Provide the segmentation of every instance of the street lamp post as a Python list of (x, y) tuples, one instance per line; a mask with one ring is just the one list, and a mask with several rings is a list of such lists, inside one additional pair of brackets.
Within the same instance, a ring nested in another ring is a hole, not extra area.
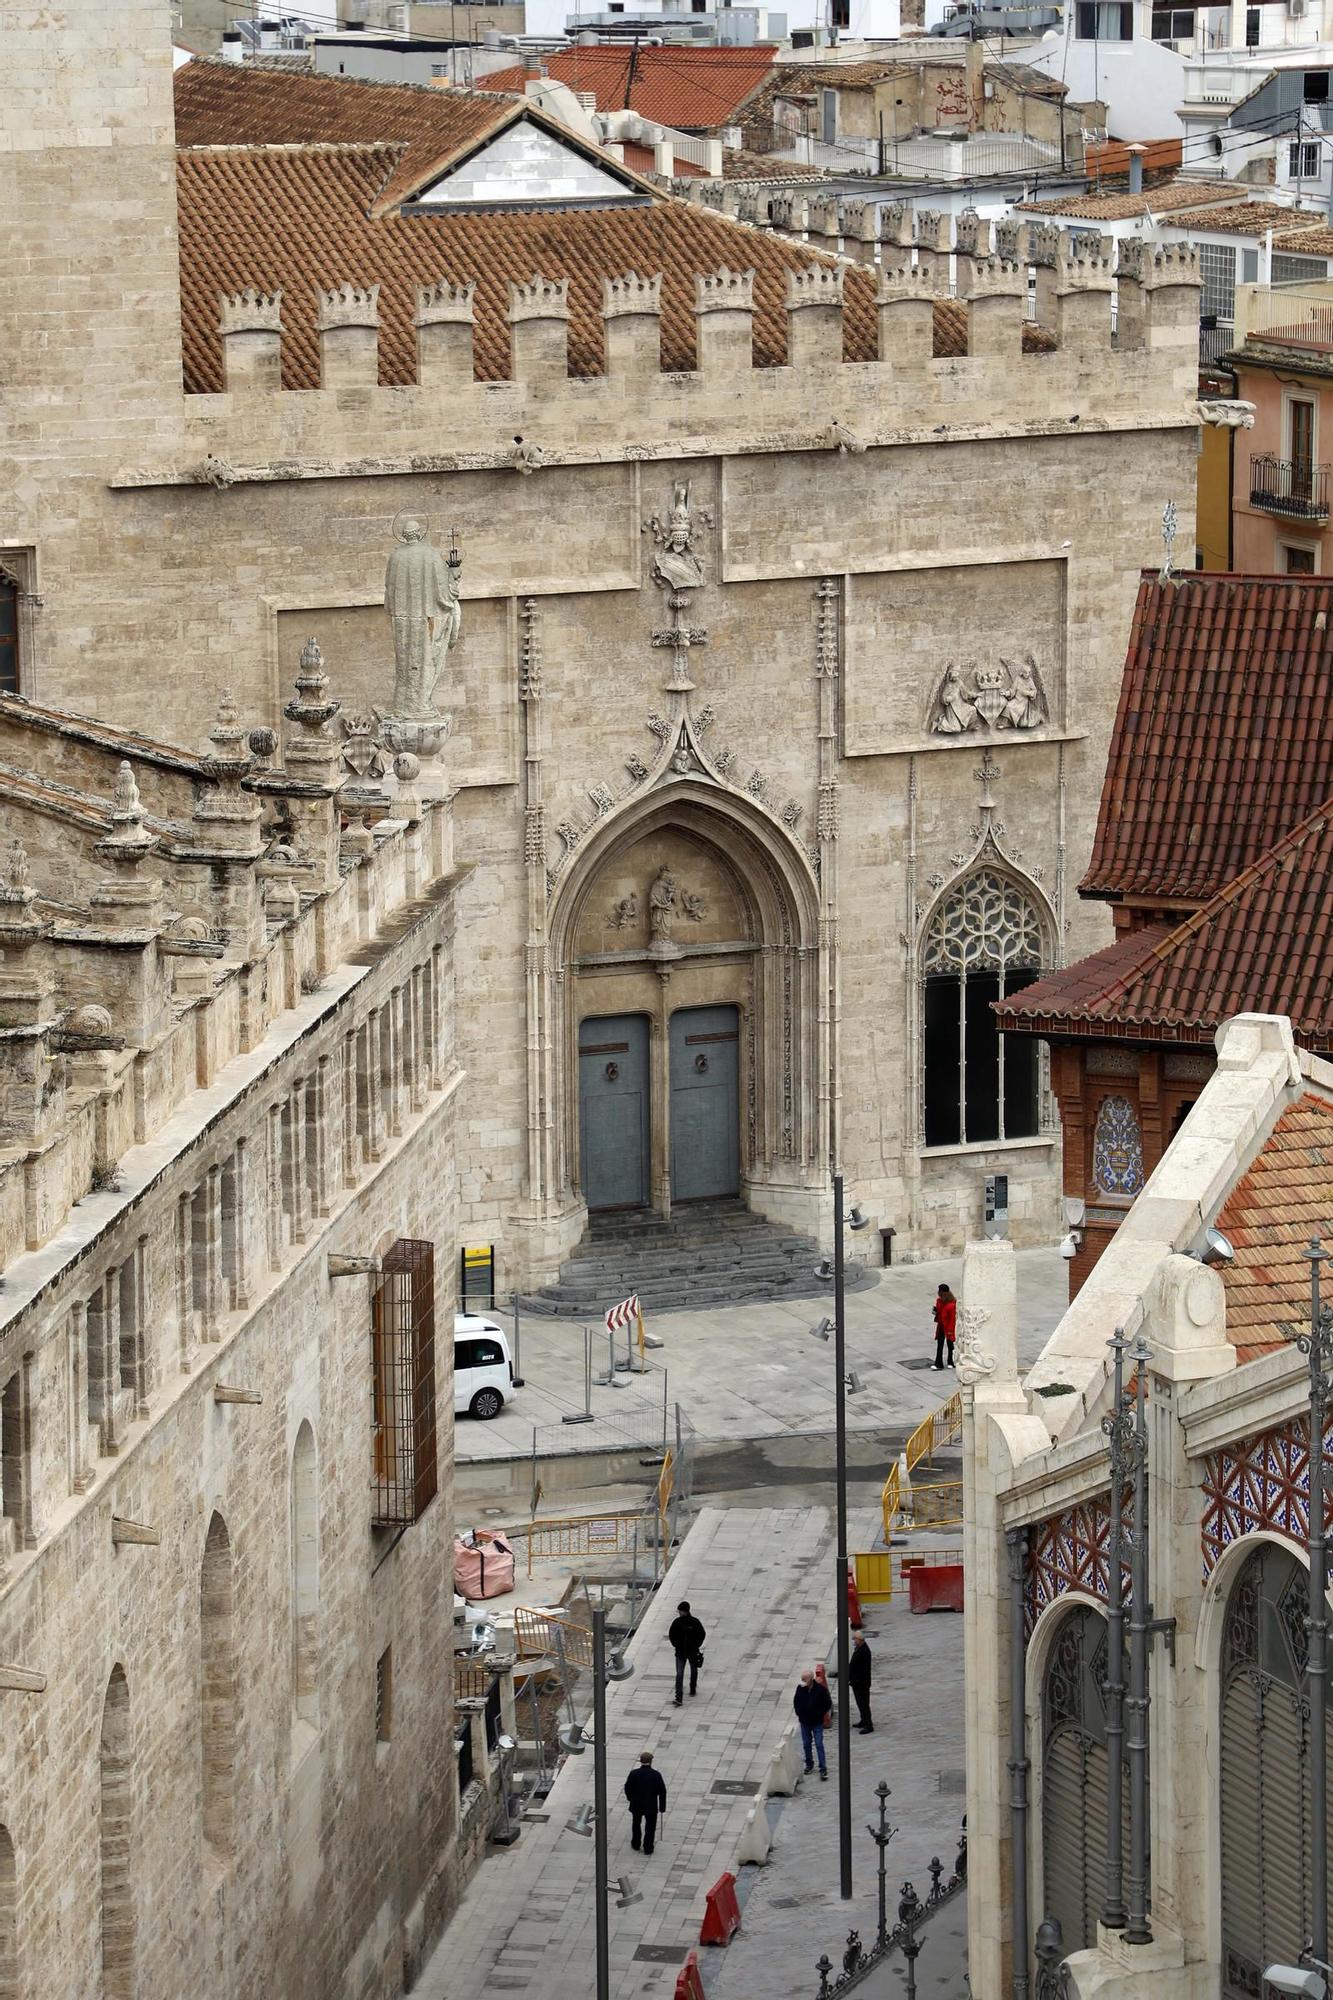
[(1133, 1475), (1137, 1436), (1132, 1415), (1125, 1406), (1123, 1360), (1129, 1344), (1119, 1326), (1109, 1344), (1114, 1356), (1112, 1406), (1101, 1427), (1109, 1441), (1111, 1470), (1108, 1554), (1108, 1655), (1106, 1697), (1108, 1763), (1106, 1873), (1102, 1922), (1107, 1929), (1124, 1929), (1127, 1920), (1123, 1884), (1122, 1810), (1125, 1673), (1123, 1566), (1123, 1492)]
[(887, 1847), (898, 1830), (887, 1826), (887, 1804), (891, 1789), (885, 1780), (881, 1780), (876, 1788), (879, 1821), (878, 1828), (869, 1825), (868, 1830), (878, 1849), (878, 1920), (876, 1948), (881, 1953), (885, 1950), (887, 1937)]
[[(848, 1592), (846, 1404), (847, 1378), (845, 1344), (844, 1194), (843, 1176), (833, 1175), (834, 1237), (832, 1267), (823, 1259), (817, 1271), (821, 1277), (832, 1277), (834, 1288), (836, 1520), (836, 1666), (839, 1690), (837, 1723), (839, 1806), (840, 1897), (846, 1902), (853, 1894), (849, 1658), (850, 1649)], [(856, 1231), (867, 1226), (867, 1218), (854, 1206), (846, 1224)], [(826, 1336), (826, 1326), (817, 1330)]]
[[(608, 1849), (608, 1822), (606, 1744), (606, 1689), (608, 1680), (628, 1679), (635, 1671), (618, 1650), (607, 1658), (605, 1610), (601, 1604), (593, 1607), (593, 1707), (594, 1807), (581, 1806), (566, 1826), (566, 1830), (595, 1836), (595, 1912), (596, 2000), (609, 2000), (610, 1990), (608, 1897), (610, 1892)], [(580, 1755), (586, 1746), (586, 1731), (576, 1720), (558, 1734), (562, 1748)], [(620, 1908), (640, 1899), (624, 1876), (619, 1881)]]
[(1308, 1955), (1317, 1963), (1328, 1960), (1327, 1824), (1328, 1820), (1326, 1737), (1328, 1616), (1323, 1443), (1330, 1388), (1329, 1365), (1333, 1358), (1333, 1310), (1321, 1302), (1321, 1269), (1329, 1254), (1315, 1237), (1306, 1253), (1311, 1269), (1311, 1309), (1309, 1334), (1298, 1338), (1297, 1345), (1309, 1362), (1310, 1394), (1309, 1502), (1307, 1531), (1309, 1618), (1307, 1669), (1311, 1718), (1310, 1743), (1311, 1835), (1311, 1936)]

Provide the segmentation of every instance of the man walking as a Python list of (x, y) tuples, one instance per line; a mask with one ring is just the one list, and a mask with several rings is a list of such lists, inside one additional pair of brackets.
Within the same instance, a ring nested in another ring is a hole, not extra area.
[(801, 1674), (800, 1684), (795, 1692), (793, 1706), (800, 1726), (806, 1773), (812, 1772), (816, 1754), (821, 1781), (828, 1779), (824, 1743), (824, 1727), (832, 1711), (832, 1702), (827, 1686), (819, 1684), (811, 1670)]
[(692, 1697), (696, 1695), (699, 1670), (703, 1662), (702, 1647), (707, 1634), (702, 1622), (692, 1614), (688, 1600), (678, 1603), (678, 1614), (669, 1627), (668, 1638), (675, 1653), (675, 1705), (682, 1705), (685, 1668), (688, 1663), (690, 1674), (689, 1692)]
[(848, 1666), (848, 1684), (855, 1701), (859, 1718), (857, 1726), (860, 1733), (873, 1733), (873, 1723), (871, 1715), (870, 1694), (872, 1675), (872, 1656), (863, 1632), (858, 1630), (853, 1635), (853, 1646)]
[(947, 1284), (940, 1284), (933, 1310), (936, 1332), (936, 1347), (934, 1369), (941, 1370), (946, 1366), (945, 1349), (947, 1343), (947, 1365), (953, 1367), (956, 1330), (957, 1299)]
[(627, 1776), (624, 1786), (624, 1794), (629, 1804), (632, 1826), (632, 1848), (648, 1855), (653, 1854), (658, 1816), (665, 1814), (667, 1794), (663, 1777), (653, 1766), (653, 1753), (647, 1750), (640, 1752), (639, 1763)]

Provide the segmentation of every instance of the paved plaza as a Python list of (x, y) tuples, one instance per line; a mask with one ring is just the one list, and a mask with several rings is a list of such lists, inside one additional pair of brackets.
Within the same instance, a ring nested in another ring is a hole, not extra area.
[[(832, 1347), (811, 1337), (810, 1327), (833, 1308), (829, 1298), (662, 1314), (648, 1321), (647, 1331), (664, 1343), (650, 1352), (647, 1376), (620, 1375), (621, 1388), (593, 1386), (594, 1424), (562, 1426), (562, 1418), (585, 1407), (582, 1326), (525, 1313), (520, 1330), (523, 1388), (497, 1420), (458, 1419), (455, 1450), (458, 1463), (530, 1456), (536, 1427), (543, 1457), (551, 1450), (605, 1450), (623, 1429), (661, 1436), (664, 1382), (668, 1405), (679, 1401), (699, 1438), (720, 1440), (831, 1432), (834, 1422)], [(939, 1283), (961, 1284), (961, 1261), (956, 1259), (872, 1271), (872, 1283), (847, 1293), (847, 1363), (865, 1385), (847, 1399), (849, 1428), (860, 1431), (907, 1431), (954, 1390), (954, 1378), (933, 1372), (932, 1303)], [(1021, 1361), (1034, 1360), (1067, 1304), (1067, 1266), (1054, 1249), (1017, 1252)], [(594, 1375), (608, 1372), (605, 1328), (595, 1328), (593, 1345)]]

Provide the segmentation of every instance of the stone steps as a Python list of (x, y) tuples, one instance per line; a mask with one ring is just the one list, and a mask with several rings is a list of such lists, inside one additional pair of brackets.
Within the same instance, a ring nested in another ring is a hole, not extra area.
[(754, 1213), (738, 1201), (721, 1201), (678, 1209), (668, 1222), (644, 1212), (594, 1216), (580, 1244), (563, 1266), (559, 1280), (524, 1303), (532, 1310), (599, 1320), (611, 1304), (635, 1291), (646, 1310), (721, 1306), (824, 1294), (828, 1289), (813, 1272), (819, 1253), (815, 1243)]

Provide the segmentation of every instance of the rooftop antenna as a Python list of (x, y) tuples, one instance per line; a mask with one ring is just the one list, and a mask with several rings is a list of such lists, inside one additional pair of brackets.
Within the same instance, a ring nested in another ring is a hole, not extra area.
[(1165, 553), (1158, 579), (1160, 583), (1167, 583), (1173, 575), (1173, 547), (1177, 532), (1177, 510), (1174, 500), (1169, 500), (1163, 509), (1161, 530)]

